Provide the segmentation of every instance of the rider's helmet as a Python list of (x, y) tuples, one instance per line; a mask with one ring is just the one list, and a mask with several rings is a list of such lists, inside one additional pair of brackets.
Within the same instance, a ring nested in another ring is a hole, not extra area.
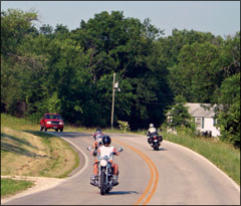
[(111, 138), (107, 135), (104, 135), (102, 138), (102, 142), (104, 145), (108, 144), (108, 146), (111, 142)]
[(150, 123), (149, 125), (150, 129), (152, 127), (154, 127), (153, 123)]

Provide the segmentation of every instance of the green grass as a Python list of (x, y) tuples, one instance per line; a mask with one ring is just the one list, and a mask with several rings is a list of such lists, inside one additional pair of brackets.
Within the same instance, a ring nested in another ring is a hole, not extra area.
[(1, 178), (1, 198), (6, 197), (9, 195), (12, 195), (24, 190), (28, 188), (33, 186), (34, 184), (34, 183), (30, 181), (20, 180), (15, 180), (7, 178), (3, 178), (2, 180)]
[(39, 125), (36, 124), (28, 120), (21, 118), (14, 117), (3, 113), (1, 113), (1, 125), (3, 126), (7, 126), (12, 128), (13, 129), (20, 130), (29, 129), (36, 128), (34, 129), (39, 129)]

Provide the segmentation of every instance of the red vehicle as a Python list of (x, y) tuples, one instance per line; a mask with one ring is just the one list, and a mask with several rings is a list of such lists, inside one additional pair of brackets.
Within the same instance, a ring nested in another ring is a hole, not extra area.
[(60, 114), (54, 113), (45, 113), (43, 117), (40, 121), (40, 131), (47, 131), (49, 129), (55, 129), (55, 130), (57, 133), (59, 129), (62, 133), (64, 126), (64, 122)]

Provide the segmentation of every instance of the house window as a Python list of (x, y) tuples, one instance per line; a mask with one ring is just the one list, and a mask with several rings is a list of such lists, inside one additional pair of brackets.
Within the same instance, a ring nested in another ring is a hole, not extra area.
[(201, 118), (200, 117), (196, 117), (196, 124), (197, 128), (200, 128), (201, 126)]
[(202, 117), (202, 130), (204, 127), (204, 117)]

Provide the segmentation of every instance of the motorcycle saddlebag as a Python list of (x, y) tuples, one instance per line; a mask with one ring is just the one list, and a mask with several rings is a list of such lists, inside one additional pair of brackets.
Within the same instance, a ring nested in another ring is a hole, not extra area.
[(147, 140), (150, 145), (153, 141), (153, 138), (151, 137), (150, 136)]
[(160, 142), (163, 141), (163, 137), (161, 135), (159, 136), (158, 137)]

